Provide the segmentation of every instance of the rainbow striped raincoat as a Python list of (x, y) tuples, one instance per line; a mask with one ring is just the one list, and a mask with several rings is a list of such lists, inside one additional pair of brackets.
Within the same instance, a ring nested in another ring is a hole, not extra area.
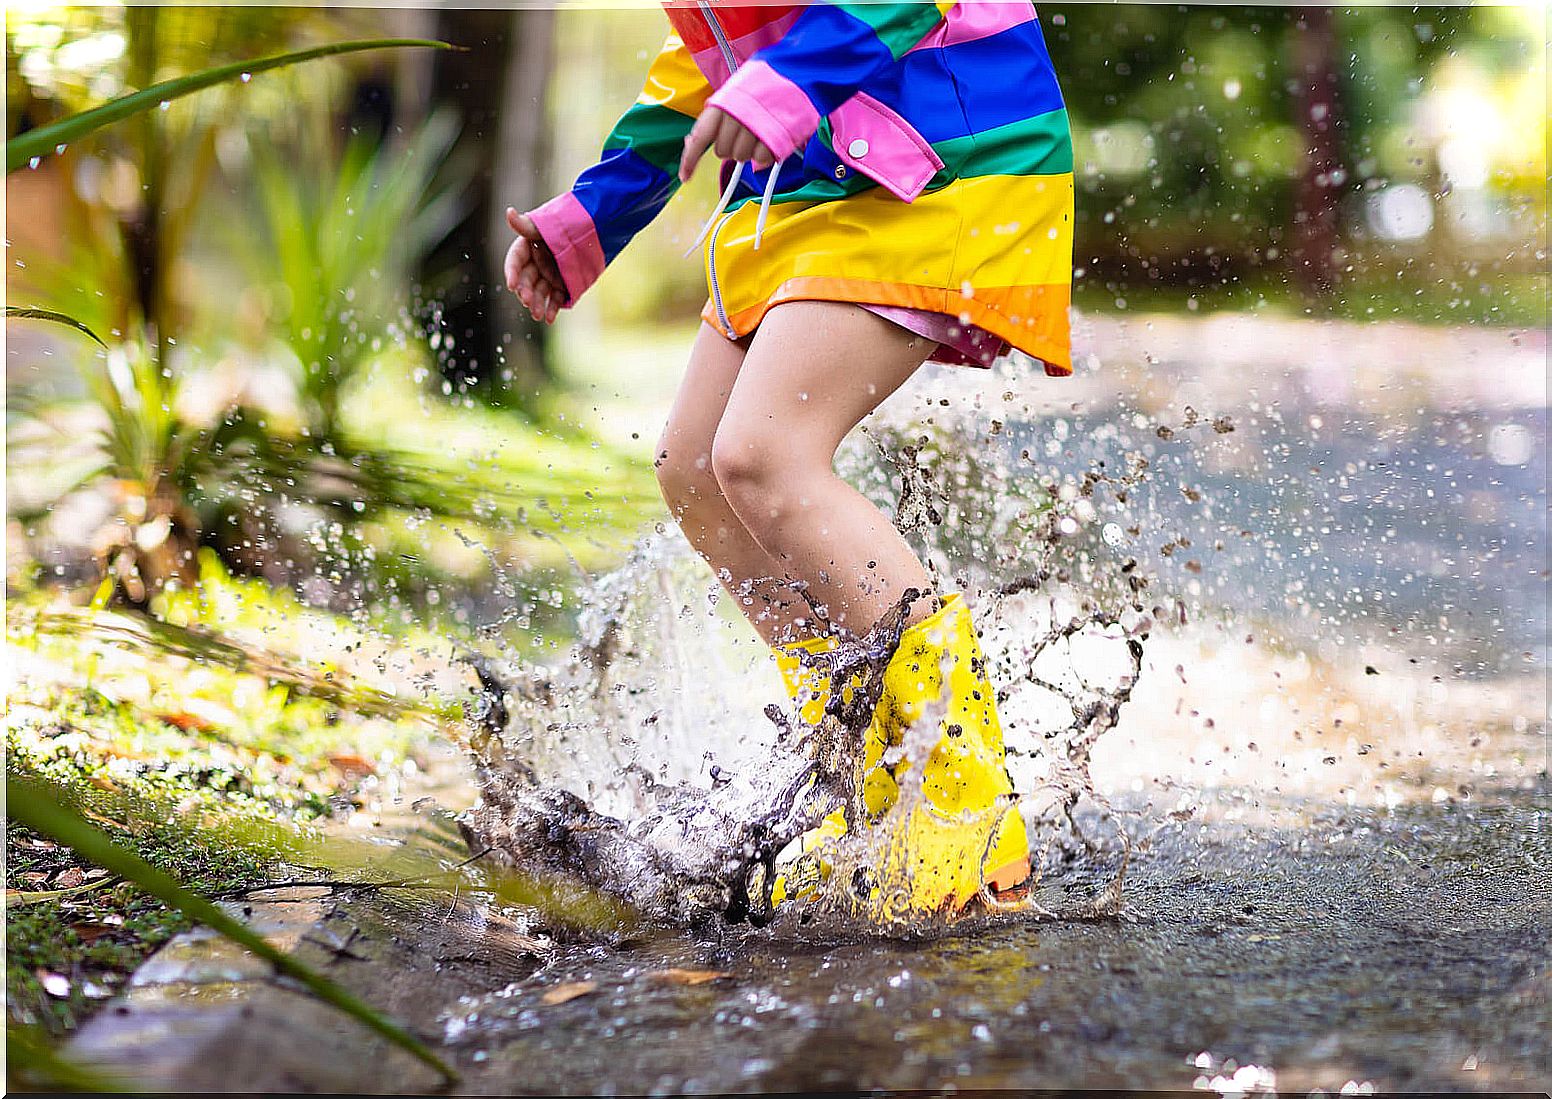
[[(847, 3), (741, 6), (675, 1), (665, 4), (673, 30), (649, 70), (643, 92), (606, 138), (603, 155), (568, 191), (530, 213), (560, 266), (571, 304), (674, 195), (684, 139), (707, 103), (737, 118), (781, 160), (768, 171), (724, 163), (725, 207), (710, 224), (703, 250), (709, 297), (702, 317), (731, 339), (752, 333), (770, 307), (791, 300), (840, 300), (866, 305), (885, 315), (938, 315), (1038, 358), (1052, 376), (1071, 373), (1068, 318), (1072, 264), (1073, 160), (1067, 115), (1034, 10), (1029, 2)], [(953, 363), (975, 360), (950, 353), (935, 356)]]

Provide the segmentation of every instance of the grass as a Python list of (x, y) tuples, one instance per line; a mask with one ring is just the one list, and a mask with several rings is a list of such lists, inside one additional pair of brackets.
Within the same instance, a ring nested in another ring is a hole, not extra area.
[[(30, 1025), (55, 1038), (63, 1037), (119, 990), (136, 967), (167, 939), (191, 926), (188, 919), (127, 883), (117, 882), (66, 847), (11, 820), (7, 828), (6, 985), (8, 1024)], [(112, 776), (103, 759), (84, 752), (59, 757), (26, 737), (7, 738), (7, 766), (14, 776), (47, 776), (50, 786), (117, 840), (205, 896), (263, 882), (280, 861), (260, 830), (243, 827), (266, 819), (240, 798), (221, 808), (221, 815), (197, 812), (221, 804), (215, 791), (175, 777), (155, 784), (126, 783)], [(54, 898), (34, 896), (96, 884), (91, 888)]]
[[(385, 785), (424, 762), (423, 751), (457, 703), (409, 691), (409, 675), (364, 650), (372, 639), (344, 619), (303, 607), (290, 594), (229, 577), (208, 557), (200, 590), (169, 595), (155, 606), (159, 619), (79, 608), (57, 592), (14, 597), (8, 610), (8, 657), (16, 672), (7, 697), (6, 757), (11, 777), (38, 780), (116, 840), (203, 897), (289, 875), (291, 867), (322, 863), (323, 822), (373, 809)], [(7, 832), (7, 1021), (58, 1041), (118, 991), (137, 965), (171, 936), (191, 926), (187, 918), (128, 884), (114, 881), (66, 847), (11, 819)], [(266, 658), (258, 660), (257, 640), (266, 643)]]

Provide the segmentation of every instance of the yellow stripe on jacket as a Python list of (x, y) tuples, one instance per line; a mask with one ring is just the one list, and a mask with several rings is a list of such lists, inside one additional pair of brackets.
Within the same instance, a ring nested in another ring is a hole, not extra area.
[(707, 240), (705, 260), (714, 295), (706, 319), (718, 327), (717, 298), (734, 332), (752, 332), (769, 308), (783, 301), (830, 298), (927, 309), (958, 315), (1044, 360), (1053, 374), (1071, 373), (1068, 326), (1072, 245), (1073, 177), (1065, 174), (1027, 176), (988, 176), (958, 179), (907, 204), (882, 189), (871, 189), (838, 202), (786, 203), (771, 207), (759, 250), (752, 248), (757, 205), (749, 202), (728, 215)]

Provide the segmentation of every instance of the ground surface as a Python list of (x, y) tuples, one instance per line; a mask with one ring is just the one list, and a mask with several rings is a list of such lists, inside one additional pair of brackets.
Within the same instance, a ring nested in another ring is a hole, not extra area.
[[(585, 1093), (963, 1087), (1226, 1088), (1228, 1079), (1289, 1092), (1367, 1082), (1382, 1090), (1533, 1090), (1547, 1087), (1548, 948), (1552, 922), (1552, 812), (1503, 806), (1332, 814), (1295, 833), (1206, 822), (1165, 830), (1135, 868), (1128, 891), (1134, 919), (1017, 924), (927, 943), (791, 944), (756, 933), (729, 933), (717, 941), (675, 935), (615, 946), (537, 942), (482, 908), (409, 892), (343, 898), (289, 893), (259, 913), (303, 909), (314, 930), (292, 936), (303, 956), (443, 1043), (471, 1093)], [(162, 1086), (232, 1086), (231, 1064), (244, 1066), (243, 1088), (429, 1085), (342, 1022), (255, 974), (207, 959), (149, 974), (118, 1012), (89, 1027), (76, 1051), (140, 1069)], [(1053, 908), (1091, 885), (1080, 873), (1046, 893)], [(246, 1006), (216, 1036), (207, 1032), (235, 1000)], [(169, 1038), (182, 1063), (156, 1058), (156, 1038)], [(217, 1040), (229, 1061), (216, 1066), (198, 1051)]]

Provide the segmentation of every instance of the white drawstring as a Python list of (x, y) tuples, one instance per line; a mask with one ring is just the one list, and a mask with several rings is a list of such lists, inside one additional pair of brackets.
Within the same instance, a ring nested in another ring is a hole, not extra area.
[(703, 226), (695, 239), (683, 254), (686, 258), (699, 247), (705, 239), (713, 226), (728, 205), (738, 184), (740, 171), (738, 166), (743, 162), (735, 162), (729, 181), (714, 210)]
[(763, 232), (779, 172), (784, 162), (785, 157), (775, 163), (770, 170), (758, 213), (755, 229), (753, 248), (757, 251), (760, 246)]
[[(717, 204), (692, 243), (683, 254), (686, 258), (701, 245), (730, 202), (740, 179), (742, 161), (736, 161), (728, 183)], [(786, 158), (782, 158), (772, 166), (763, 194), (757, 217), (753, 246), (755, 250), (759, 249), (770, 205), (773, 197), (778, 175)]]

